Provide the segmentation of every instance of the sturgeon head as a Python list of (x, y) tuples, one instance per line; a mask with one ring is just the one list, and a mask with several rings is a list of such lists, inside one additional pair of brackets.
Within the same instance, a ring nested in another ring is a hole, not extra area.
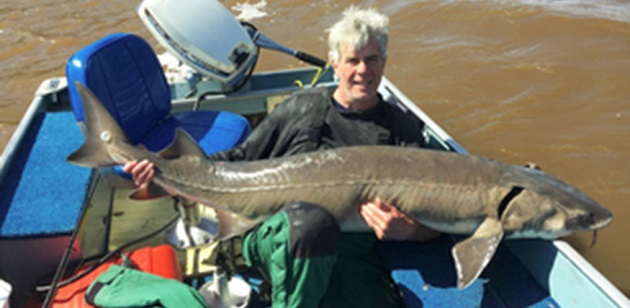
[(455, 263), (458, 277), (458, 288), (463, 289), (472, 283), (481, 273), (493, 256), (502, 238), (535, 238), (552, 239), (583, 231), (595, 231), (607, 225), (612, 221), (613, 215), (610, 211), (574, 187), (542, 171), (525, 167), (505, 165), (506, 170), (502, 180), (503, 184), (512, 188), (497, 205), (497, 216), (487, 217), (469, 238), (456, 244), (453, 248), (452, 253)]
[(506, 200), (505, 209), (500, 217), (502, 228), (506, 236), (510, 238), (535, 238), (552, 239), (569, 235), (577, 232), (588, 231), (595, 231), (607, 225), (612, 221), (613, 215), (610, 211), (574, 187), (543, 171), (533, 169), (516, 167), (514, 193), (511, 200)]

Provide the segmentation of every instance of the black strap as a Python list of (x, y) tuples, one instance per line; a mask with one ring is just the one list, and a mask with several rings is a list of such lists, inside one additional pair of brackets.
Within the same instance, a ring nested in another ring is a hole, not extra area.
[(95, 299), (98, 294), (100, 291), (105, 285), (105, 284), (99, 281), (95, 281), (97, 282), (94, 282), (91, 288), (86, 292), (85, 297), (85, 301), (90, 304), (94, 306), (96, 306)]

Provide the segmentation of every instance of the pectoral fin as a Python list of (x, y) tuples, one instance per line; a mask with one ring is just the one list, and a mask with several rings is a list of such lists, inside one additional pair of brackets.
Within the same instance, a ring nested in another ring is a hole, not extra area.
[(482, 223), (471, 237), (455, 245), (452, 250), (452, 254), (456, 265), (458, 280), (458, 287), (460, 290), (469, 286), (482, 272), (492, 258), (503, 236), (503, 232), (500, 221), (495, 218), (488, 217)]
[(216, 210), (217, 219), (218, 223), (218, 231), (216, 237), (217, 240), (224, 240), (240, 235), (253, 228), (258, 222), (244, 217), (237, 214), (226, 211), (220, 210)]

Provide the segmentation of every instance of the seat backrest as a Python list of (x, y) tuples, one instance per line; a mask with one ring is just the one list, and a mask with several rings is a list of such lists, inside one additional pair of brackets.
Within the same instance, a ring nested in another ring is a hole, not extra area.
[(85, 47), (72, 56), (69, 60), (66, 67), (70, 97), (76, 118), (80, 123), (84, 121), (83, 107), (80, 96), (74, 83), (79, 81), (91, 90), (98, 97), (135, 144), (161, 120), (169, 114), (171, 107), (171, 96), (169, 87), (160, 64), (154, 52), (148, 43), (138, 36), (125, 33), (115, 33), (107, 36)]

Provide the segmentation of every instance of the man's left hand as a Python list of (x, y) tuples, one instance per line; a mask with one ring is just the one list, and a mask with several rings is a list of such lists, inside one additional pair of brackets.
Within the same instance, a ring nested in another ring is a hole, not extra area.
[(413, 241), (426, 241), (437, 237), (439, 233), (423, 226), (411, 219), (401, 212), (395, 207), (377, 198), (376, 200), (364, 203), (360, 207), (360, 214), (366, 222), (374, 231), (377, 237), (382, 240)]

